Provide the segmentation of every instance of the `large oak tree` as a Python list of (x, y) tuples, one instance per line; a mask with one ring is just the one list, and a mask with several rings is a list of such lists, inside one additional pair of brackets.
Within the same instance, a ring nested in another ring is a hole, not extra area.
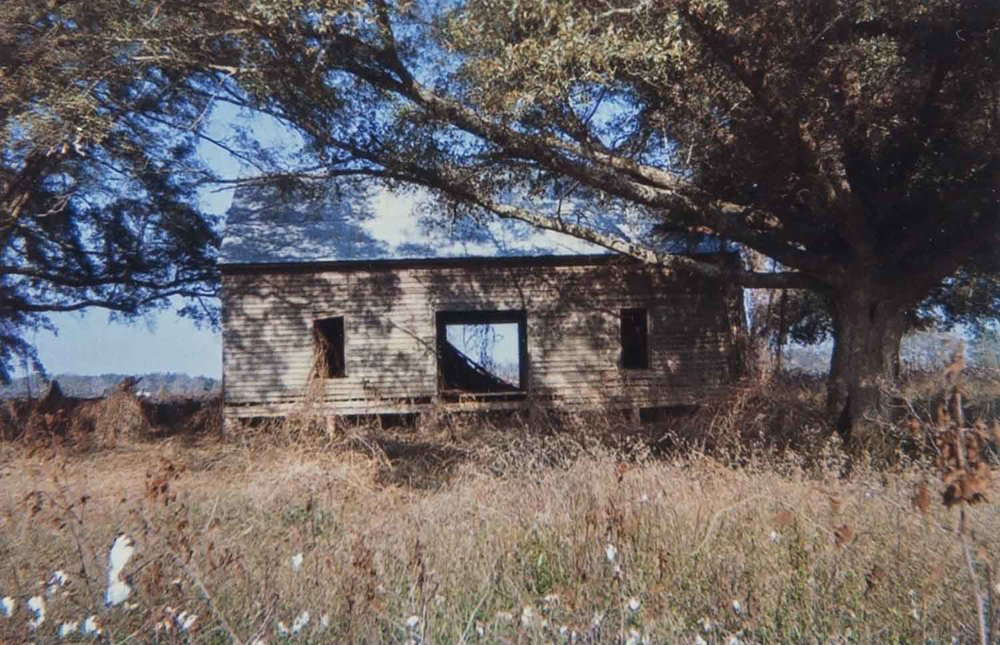
[[(241, 29), (238, 57), (227, 62), (239, 89), (231, 97), (282, 119), (302, 131), (313, 148), (317, 173), (331, 177), (363, 174), (427, 187), (448, 201), (574, 235), (646, 262), (713, 275), (750, 287), (805, 288), (829, 302), (835, 343), (829, 382), (829, 409), (841, 431), (859, 443), (881, 409), (881, 386), (894, 375), (905, 317), (965, 263), (997, 243), (1000, 226), (1000, 128), (1000, 5), (992, 1), (826, 0), (476, 0), (451, 4), (258, 0), (250, 4), (233, 0), (203, 6), (215, 23)], [(609, 231), (595, 213), (645, 217), (661, 233), (706, 233), (752, 248), (780, 263), (782, 270), (765, 273), (735, 270), (659, 252), (651, 236), (645, 245)]]
[[(881, 386), (893, 378), (904, 321), (972, 258), (983, 258), (998, 241), (1000, 169), (997, 122), (1000, 63), (1000, 5), (986, 0), (549, 0), (472, 0), (440, 3), (373, 0), (141, 0), (127, 4), (150, 12), (144, 26), (171, 38), (136, 39), (136, 63), (211, 75), (220, 83), (213, 97), (265, 113), (300, 131), (308, 145), (307, 175), (335, 181), (373, 178), (393, 186), (422, 185), (459, 213), (495, 215), (574, 235), (645, 262), (730, 280), (749, 287), (806, 289), (818, 295), (831, 311), (835, 344), (829, 383), (829, 409), (840, 430), (861, 446), (882, 405)], [(781, 267), (767, 272), (727, 267), (661, 251), (660, 235), (711, 235), (762, 253)]]

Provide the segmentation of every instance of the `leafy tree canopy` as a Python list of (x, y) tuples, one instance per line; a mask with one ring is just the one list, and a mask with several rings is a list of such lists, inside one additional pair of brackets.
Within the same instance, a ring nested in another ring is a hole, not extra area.
[(197, 207), (195, 190), (207, 174), (195, 151), (211, 98), (206, 92), (211, 79), (182, 68), (158, 65), (144, 59), (149, 39), (170, 38), (158, 28), (154, 4), (101, 0), (82, 2), (38, 2), (34, 0), (10, 0), (0, 4), (0, 379), (6, 382), (17, 359), (35, 360), (32, 348), (24, 340), (24, 331), (47, 324), (46, 314), (100, 306), (125, 319), (168, 304), (170, 296), (186, 298), (181, 314), (212, 320), (216, 315), (208, 298), (216, 294), (215, 250), (218, 244), (214, 221)]

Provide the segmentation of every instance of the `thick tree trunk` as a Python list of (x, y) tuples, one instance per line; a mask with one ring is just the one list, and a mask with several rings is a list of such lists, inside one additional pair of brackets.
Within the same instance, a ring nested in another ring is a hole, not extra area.
[(882, 290), (857, 288), (834, 296), (834, 345), (828, 387), (827, 411), (837, 430), (852, 452), (877, 448), (884, 436), (885, 423), (888, 419), (886, 388), (899, 378), (899, 351), (903, 328), (905, 309), (898, 301), (894, 301)]

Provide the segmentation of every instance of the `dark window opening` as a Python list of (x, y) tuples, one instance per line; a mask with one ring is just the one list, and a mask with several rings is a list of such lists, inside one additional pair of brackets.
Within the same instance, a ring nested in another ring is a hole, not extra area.
[(340, 378), (346, 376), (345, 359), (344, 317), (330, 317), (314, 321), (314, 339), (316, 348), (317, 364), (317, 372), (328, 377)]
[(524, 311), (477, 311), (473, 312), (438, 312), (437, 317), (437, 336), (440, 385), (443, 392), (498, 395), (523, 393), (526, 389), (526, 317)]
[(649, 369), (648, 331), (647, 310), (642, 308), (621, 309), (620, 315), (621, 327), (622, 361), (622, 367), (626, 369)]

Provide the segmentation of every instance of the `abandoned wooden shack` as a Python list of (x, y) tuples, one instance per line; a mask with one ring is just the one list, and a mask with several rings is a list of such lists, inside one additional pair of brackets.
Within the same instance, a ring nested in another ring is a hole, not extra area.
[(527, 408), (531, 406), (609, 407), (636, 411), (694, 404), (714, 395), (735, 378), (738, 368), (737, 341), (742, 323), (742, 292), (730, 285), (647, 266), (556, 235), (510, 231), (510, 224), (495, 224), (478, 238), (428, 228), (409, 214), (406, 202), (384, 195), (368, 214), (334, 198), (290, 199), (260, 188), (239, 190), (229, 211), (222, 253), (223, 383), (226, 422), (249, 418), (287, 415), (309, 395), (311, 408), (325, 415), (410, 414), (439, 406), (459, 410)]

